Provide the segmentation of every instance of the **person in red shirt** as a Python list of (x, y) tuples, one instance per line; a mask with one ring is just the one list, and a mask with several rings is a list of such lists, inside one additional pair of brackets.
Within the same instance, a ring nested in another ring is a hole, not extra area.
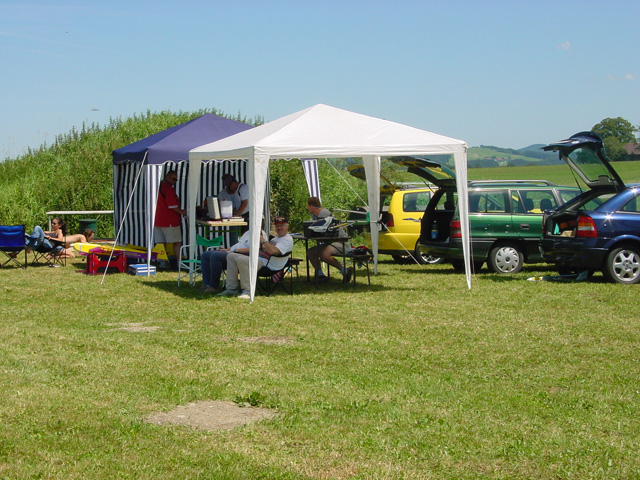
[[(175, 188), (178, 179), (176, 170), (169, 170), (160, 185), (158, 196), (154, 226), (154, 237), (155, 243), (163, 243), (166, 251), (169, 243), (173, 244), (174, 255), (177, 257), (182, 245), (181, 216), (186, 215), (187, 211), (180, 208), (180, 201), (176, 193)], [(175, 257), (172, 263), (176, 262)]]

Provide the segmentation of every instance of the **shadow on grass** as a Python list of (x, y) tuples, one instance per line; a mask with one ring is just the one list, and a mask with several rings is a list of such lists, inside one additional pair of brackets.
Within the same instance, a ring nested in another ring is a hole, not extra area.
[[(497, 283), (513, 282), (515, 281), (519, 282), (526, 281), (531, 277), (552, 277), (559, 276), (553, 265), (547, 264), (526, 264), (518, 274), (502, 274), (490, 272), (485, 265), (478, 271), (472, 272), (472, 278), (479, 278)], [(416, 265), (408, 265), (397, 268), (401, 273), (416, 273), (446, 275), (464, 275), (464, 272), (456, 271), (450, 264), (445, 263), (441, 264), (422, 265), (422, 268), (416, 268)], [(545, 282), (568, 283), (594, 283), (598, 284), (607, 282), (603, 276), (597, 272), (586, 280), (576, 282), (575, 278), (570, 277), (555, 279), (546, 279)], [(385, 263), (394, 264), (393, 260)]]
[[(350, 283), (346, 286), (338, 279), (333, 278), (329, 281), (315, 286), (313, 282), (306, 282), (306, 276), (301, 275), (297, 283), (294, 279), (293, 290), (293, 297), (304, 295), (320, 295), (345, 292), (350, 293), (361, 293), (381, 291), (388, 289), (376, 283), (373, 274), (371, 286), (367, 283), (366, 274), (364, 278), (358, 275), (356, 284)], [(157, 289), (174, 295), (183, 298), (191, 298), (195, 300), (208, 300), (216, 297), (215, 294), (206, 294), (199, 291), (199, 286), (193, 287), (186, 282), (179, 287), (177, 285), (177, 279), (171, 280), (160, 280), (146, 281), (141, 278), (141, 282), (144, 286)], [(290, 296), (285, 290), (279, 288), (269, 296), (275, 298), (275, 297)], [(256, 288), (256, 298), (267, 298), (265, 294)]]

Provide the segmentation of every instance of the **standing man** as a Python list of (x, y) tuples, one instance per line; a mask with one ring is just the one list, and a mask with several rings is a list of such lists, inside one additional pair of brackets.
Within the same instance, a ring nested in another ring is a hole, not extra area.
[[(240, 229), (243, 235), (248, 230), (249, 214), (249, 190), (248, 185), (239, 183), (233, 175), (226, 174), (222, 176), (223, 183), (223, 187), (218, 196), (219, 200), (231, 201), (233, 206), (233, 216), (242, 218), (248, 224)], [(230, 233), (230, 243), (233, 244), (237, 243), (237, 233), (234, 231)]]
[(178, 179), (176, 170), (169, 170), (160, 185), (158, 196), (154, 226), (154, 237), (155, 243), (163, 243), (166, 251), (169, 243), (173, 244), (174, 257), (170, 257), (171, 267), (177, 267), (177, 260), (182, 244), (181, 217), (188, 212), (180, 208), (180, 201), (176, 193), (175, 188)]
[[(317, 281), (327, 281), (328, 277), (322, 272), (321, 262), (325, 262), (329, 265), (339, 269), (343, 276), (343, 282), (348, 283), (352, 277), (353, 269), (342, 265), (334, 256), (337, 254), (344, 254), (344, 249), (348, 247), (347, 242), (335, 242), (330, 244), (319, 242), (316, 246), (309, 248), (306, 253), (309, 260), (315, 270), (315, 276)], [(313, 220), (317, 220), (331, 216), (331, 212), (327, 209), (322, 207), (320, 200), (316, 197), (310, 197), (307, 201), (307, 208)], [(347, 237), (346, 233), (341, 226), (338, 230), (338, 237)]]
[[(261, 233), (259, 259), (258, 268), (266, 266), (272, 270), (277, 271), (283, 268), (288, 260), (287, 257), (271, 257), (274, 255), (283, 255), (287, 254), (293, 250), (293, 239), (288, 231), (288, 220), (283, 217), (275, 217), (274, 222), (276, 236), (268, 242)], [(226, 290), (219, 294), (219, 296), (239, 296), (239, 298), (250, 299), (250, 258), (247, 254), (235, 253), (229, 253), (226, 259), (227, 263)], [(240, 285), (242, 292), (238, 291)]]

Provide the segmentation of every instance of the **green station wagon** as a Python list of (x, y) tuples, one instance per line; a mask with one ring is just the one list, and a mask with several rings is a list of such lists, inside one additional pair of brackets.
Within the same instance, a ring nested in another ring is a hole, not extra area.
[[(525, 262), (538, 263), (543, 261), (538, 246), (542, 233), (542, 216), (544, 211), (555, 209), (581, 193), (577, 187), (558, 186), (544, 180), (469, 181), (469, 221), (473, 268), (478, 272), (485, 261), (490, 271), (498, 273), (515, 273), (521, 270)], [(459, 270), (464, 270), (461, 230), (457, 212), (457, 197), (454, 173), (442, 166), (431, 166), (434, 172), (442, 181), (433, 180), (440, 187), (433, 196), (423, 215), (419, 243), (419, 249), (426, 255), (443, 258)]]

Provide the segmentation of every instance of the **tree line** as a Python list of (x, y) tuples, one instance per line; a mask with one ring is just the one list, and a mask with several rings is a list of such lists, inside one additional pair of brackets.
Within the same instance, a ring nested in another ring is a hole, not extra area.
[(592, 131), (600, 136), (603, 141), (607, 157), (612, 161), (618, 161), (631, 160), (625, 151), (625, 146), (630, 143), (638, 143), (637, 133), (640, 133), (640, 126), (633, 126), (631, 122), (620, 117), (614, 118), (606, 118), (592, 127)]

